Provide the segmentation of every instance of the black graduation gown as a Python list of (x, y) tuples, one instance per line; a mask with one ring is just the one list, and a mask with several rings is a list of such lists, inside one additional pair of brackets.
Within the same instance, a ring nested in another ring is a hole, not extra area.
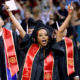
[[(5, 53), (4, 42), (2, 36), (0, 36), (0, 72), (1, 80), (7, 80), (6, 73), (6, 66), (5, 57)], [(18, 45), (17, 36), (15, 32), (13, 32), (13, 36), (15, 48), (18, 61), (20, 67), (20, 52), (18, 48)]]
[(79, 58), (78, 53), (77, 47), (74, 41), (73, 40), (74, 50), (74, 63), (75, 71), (72, 75), (68, 76), (67, 72), (67, 68), (66, 55), (66, 49), (64, 40), (63, 40), (59, 42), (59, 44), (62, 48), (63, 46), (64, 51), (64, 55), (58, 58), (58, 68), (60, 76), (60, 80), (73, 80), (74, 75), (75, 76), (79, 76), (79, 59), (78, 56)]
[(13, 33), (13, 36), (15, 48), (18, 61), (19, 67), (20, 68), (21, 68), (23, 60), (24, 55), (25, 56), (21, 49), (19, 47), (19, 38), (16, 32), (15, 31), (11, 32)]
[[(40, 48), (35, 58), (33, 63), (33, 67), (32, 67), (31, 80), (43, 80), (44, 71), (43, 71), (44, 63), (43, 62), (44, 62), (44, 59), (49, 55), (49, 51), (52, 49), (53, 52), (53, 56), (54, 56), (53, 80), (59, 80), (59, 74), (58, 74), (58, 69), (57, 69), (57, 59), (56, 59), (57, 57), (55, 53), (58, 52), (59, 53), (61, 51), (61, 52), (64, 52), (62, 48), (58, 46), (58, 44), (52, 45), (52, 46), (50, 45), (50, 46), (48, 46), (45, 48), (45, 52), (46, 54), (45, 54), (45, 58), (43, 54), (43, 48)], [(28, 50), (32, 43), (34, 43), (34, 40), (32, 38), (31, 39), (29, 35), (26, 35), (24, 38), (21, 44), (20, 47), (23, 47), (23, 50), (25, 53), (27, 53)], [(19, 77), (18, 80), (21, 80), (21, 77), (22, 77), (22, 72), (23, 72), (23, 66), (22, 66), (22, 69), (20, 71)], [(24, 65), (24, 63), (23, 64)], [(51, 47), (50, 47), (51, 46)], [(26, 55), (26, 54), (25, 54)]]
[(26, 22), (26, 19), (22, 20), (22, 23), (21, 24), (24, 30), (26, 31), (27, 27), (27, 25), (28, 23), (28, 27), (30, 27), (35, 24), (35, 23), (34, 19), (30, 18), (29, 18), (28, 22)]
[(1, 35), (0, 37), (0, 72), (1, 80), (7, 80), (6, 73), (6, 72), (5, 59), (4, 47), (4, 43)]

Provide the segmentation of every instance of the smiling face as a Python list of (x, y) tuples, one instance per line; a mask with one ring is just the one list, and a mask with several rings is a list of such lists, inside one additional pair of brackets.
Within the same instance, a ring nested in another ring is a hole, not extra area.
[(49, 39), (49, 37), (47, 31), (44, 29), (40, 29), (38, 32), (37, 36), (37, 40), (40, 45), (43, 46), (47, 46)]

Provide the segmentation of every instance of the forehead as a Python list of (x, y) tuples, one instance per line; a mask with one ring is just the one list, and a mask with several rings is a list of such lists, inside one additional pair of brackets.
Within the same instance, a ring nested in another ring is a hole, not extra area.
[(48, 32), (44, 29), (40, 29), (39, 31), (38, 29), (38, 34), (43, 34)]

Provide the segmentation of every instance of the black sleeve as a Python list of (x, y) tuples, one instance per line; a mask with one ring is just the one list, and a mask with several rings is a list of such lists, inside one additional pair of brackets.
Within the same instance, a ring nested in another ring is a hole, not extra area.
[(21, 66), (25, 58), (25, 54), (24, 53), (19, 47), (19, 40), (16, 32), (13, 32), (13, 36), (14, 42), (16, 53), (19, 66), (20, 69), (21, 67)]
[(63, 40), (59, 42), (56, 42), (56, 43), (52, 45), (52, 50), (54, 51), (55, 55), (60, 56), (64, 55), (65, 50), (64, 47), (64, 43), (63, 45), (64, 41)]
[(80, 73), (79, 68), (80, 68), (79, 61), (79, 55), (77, 46), (75, 42), (73, 40), (74, 50), (74, 61), (75, 71), (75, 75), (73, 76), (79, 76), (79, 71)]
[(34, 44), (34, 41), (31, 37), (31, 35), (26, 34), (24, 38), (20, 44), (19, 47), (24, 51), (25, 55), (27, 51), (32, 44), (33, 42)]
[(24, 30), (26, 31), (26, 27), (27, 23), (25, 22), (25, 18), (24, 21), (23, 19), (21, 25)]

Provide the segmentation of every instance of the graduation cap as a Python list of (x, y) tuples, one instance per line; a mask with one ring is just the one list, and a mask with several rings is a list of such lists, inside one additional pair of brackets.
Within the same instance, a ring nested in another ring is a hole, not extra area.
[(0, 0), (0, 16), (3, 20), (7, 18), (8, 18), (8, 14), (4, 9), (4, 5), (3, 5), (5, 1), (6, 0)]
[(36, 25), (35, 21), (29, 21), (29, 27), (27, 28), (31, 29), (34, 29)]
[(36, 22), (33, 20), (35, 19), (29, 18), (28, 23), (28, 28), (33, 29), (31, 28), (35, 28)]
[(67, 30), (67, 37), (72, 36), (70, 35), (75, 35), (76, 30), (75, 32), (75, 30), (76, 29), (71, 26), (69, 26)]
[(34, 30), (32, 34), (32, 37), (35, 38), (37, 37), (37, 34), (38, 30), (43, 29), (45, 29), (48, 33), (49, 36), (52, 36), (52, 34), (54, 30), (54, 29), (49, 26), (48, 26), (44, 24), (43, 23), (40, 19), (38, 22), (37, 20), (36, 27), (35, 26)]
[(34, 25), (32, 25), (27, 28), (29, 29), (33, 29), (37, 26)]
[(57, 29), (58, 30), (62, 23), (57, 21), (54, 21), (56, 22), (51, 25), (51, 26), (53, 29)]
[(0, 16), (4, 21), (7, 17), (8, 19), (8, 14), (6, 13), (4, 13), (6, 12), (0, 9)]

